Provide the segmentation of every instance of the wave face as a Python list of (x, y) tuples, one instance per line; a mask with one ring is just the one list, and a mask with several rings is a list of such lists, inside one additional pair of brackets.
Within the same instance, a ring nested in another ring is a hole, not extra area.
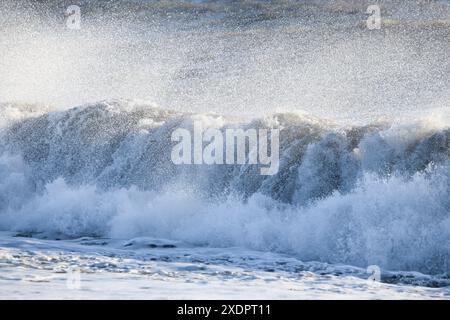
[[(437, 125), (432, 120), (400, 125), (381, 123), (356, 127), (341, 127), (301, 114), (278, 114), (250, 120), (229, 119), (213, 114), (188, 114), (116, 101), (88, 105), (63, 111), (54, 111), (18, 105), (3, 105), (0, 134), (0, 227), (5, 230), (39, 233), (48, 237), (107, 236), (117, 238), (148, 236), (168, 238), (186, 241), (195, 245), (240, 246), (295, 255), (304, 260), (316, 260), (365, 266), (373, 264), (392, 270), (411, 270), (433, 273), (449, 273), (450, 215), (450, 129)], [(170, 161), (172, 131), (180, 127), (191, 128), (195, 121), (201, 121), (205, 127), (224, 129), (235, 126), (254, 128), (280, 128), (280, 168), (277, 175), (262, 176), (257, 165), (175, 165)]]

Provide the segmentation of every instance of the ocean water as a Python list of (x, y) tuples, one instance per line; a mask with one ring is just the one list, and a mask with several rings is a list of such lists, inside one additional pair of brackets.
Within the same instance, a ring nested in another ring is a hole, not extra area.
[[(190, 1), (168, 2), (140, 1), (82, 1), (82, 29), (73, 30), (65, 28), (65, 1), (3, 1), (0, 10), (1, 18), (0, 103), (0, 229), (54, 239), (88, 237), (122, 239), (149, 237), (182, 241), (197, 247), (236, 247), (285, 254), (299, 259), (357, 266), (379, 265), (382, 269), (444, 275), (450, 273), (450, 77), (450, 8), (447, 2), (381, 1), (384, 23), (381, 30), (366, 30), (366, 4), (356, 1), (242, 1)], [(280, 168), (277, 175), (261, 176), (257, 165), (175, 166), (171, 161), (171, 134), (177, 127), (191, 128), (195, 121), (223, 130), (231, 127), (280, 129)]]

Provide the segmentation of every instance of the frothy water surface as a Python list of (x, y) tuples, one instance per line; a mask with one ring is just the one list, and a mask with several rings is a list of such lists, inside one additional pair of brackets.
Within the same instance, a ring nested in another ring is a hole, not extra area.
[[(392, 270), (410, 270), (436, 274), (448, 273), (450, 252), (449, 77), (450, 8), (446, 2), (436, 1), (426, 4), (407, 2), (382, 2), (383, 26), (381, 30), (366, 30), (366, 6), (358, 1), (263, 2), (191, 1), (169, 2), (135, 1), (82, 2), (83, 22), (81, 30), (66, 29), (64, 13), (69, 4), (64, 1), (31, 2), (23, 1), (1, 1), (0, 57), (0, 228), (55, 238), (87, 236), (121, 238), (147, 236), (180, 240), (200, 246), (237, 246), (284, 253), (306, 260), (351, 264), (363, 267), (373, 264)], [(195, 121), (223, 130), (230, 127), (280, 128), (280, 172), (273, 176), (260, 176), (258, 166), (175, 166), (170, 160), (172, 131), (179, 127), (191, 128)]]

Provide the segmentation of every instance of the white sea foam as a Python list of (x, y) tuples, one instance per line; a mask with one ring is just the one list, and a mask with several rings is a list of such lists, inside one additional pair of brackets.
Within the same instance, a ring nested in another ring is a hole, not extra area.
[(280, 128), (280, 172), (274, 176), (260, 176), (257, 165), (211, 166), (176, 166), (170, 160), (170, 131), (179, 126), (188, 127), (200, 119), (222, 129), (237, 123), (214, 115), (185, 115), (148, 107), (123, 105), (117, 102), (92, 105), (13, 122), (2, 136), (0, 164), (0, 224), (3, 229), (33, 232), (52, 237), (106, 236), (117, 238), (148, 236), (182, 240), (198, 245), (223, 246), (242, 246), (254, 249), (289, 253), (303, 259), (364, 266), (374, 264), (393, 270), (417, 270), (434, 273), (448, 272), (450, 228), (449, 204), (449, 131), (440, 124), (428, 120), (414, 124), (390, 125), (385, 123), (366, 127), (341, 128), (299, 115), (279, 114), (240, 124), (244, 126), (264, 127), (269, 124)]
[[(237, 246), (284, 253), (306, 260), (353, 264), (364, 267), (373, 263), (391, 270), (412, 270), (435, 274), (449, 273), (450, 203), (449, 54), (449, 5), (437, 0), (430, 3), (384, 1), (382, 30), (365, 30), (366, 7), (358, 1), (245, 2), (211, 1), (150, 2), (132, 1), (82, 1), (82, 26), (80, 30), (65, 29), (64, 8), (59, 1), (4, 0), (0, 5), (0, 35), (2, 39), (0, 69), (0, 227), (4, 230), (35, 233), (42, 237), (69, 238), (84, 236), (127, 238), (142, 236), (169, 238), (201, 246)], [(170, 158), (172, 148), (171, 135), (176, 128), (191, 129), (195, 122), (224, 131), (228, 128), (280, 129), (280, 166), (276, 176), (260, 176), (260, 165), (175, 166)]]

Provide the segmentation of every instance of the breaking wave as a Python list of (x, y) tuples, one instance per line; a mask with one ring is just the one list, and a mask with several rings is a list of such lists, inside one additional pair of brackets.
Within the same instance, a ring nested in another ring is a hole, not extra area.
[[(117, 238), (148, 236), (182, 240), (197, 245), (226, 246), (243, 246), (265, 251), (276, 251), (294, 255), (304, 260), (316, 260), (365, 266), (375, 263), (389, 270), (411, 270), (432, 273), (446, 273), (450, 271), (450, 129), (430, 119), (405, 125), (382, 122), (364, 126), (340, 126), (302, 114), (276, 114), (255, 119), (231, 119), (215, 114), (186, 114), (123, 101), (92, 104), (63, 111), (51, 111), (42, 107), (5, 104), (1, 105), (0, 134), (0, 229), (31, 232), (50, 237), (107, 236)], [(172, 131), (179, 127), (191, 128), (194, 121), (202, 121), (204, 126), (224, 129), (235, 126), (254, 128), (280, 128), (280, 168), (277, 175), (262, 176), (257, 165), (175, 165), (170, 161)]]

